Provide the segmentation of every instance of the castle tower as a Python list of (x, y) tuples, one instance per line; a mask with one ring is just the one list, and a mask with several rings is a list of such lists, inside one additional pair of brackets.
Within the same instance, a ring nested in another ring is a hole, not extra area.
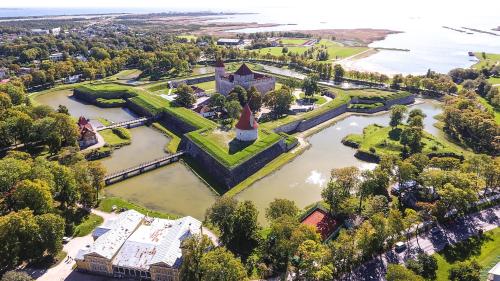
[(224, 76), (225, 74), (225, 66), (222, 60), (220, 59), (218, 59), (215, 65), (215, 76), (216, 88), (216, 92), (220, 93), (220, 78)]
[(235, 126), (236, 130), (236, 139), (243, 141), (255, 141), (258, 137), (258, 124), (254, 117), (253, 113), (252, 113), (248, 104), (248, 102), (244, 107), (241, 114), (240, 118), (238, 122)]

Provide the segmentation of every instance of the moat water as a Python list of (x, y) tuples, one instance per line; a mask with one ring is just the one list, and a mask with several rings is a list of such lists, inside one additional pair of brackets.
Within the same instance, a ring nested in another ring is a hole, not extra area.
[[(355, 166), (365, 169), (373, 168), (374, 164), (363, 162), (354, 157), (355, 150), (341, 144), (342, 138), (351, 133), (361, 133), (365, 126), (375, 123), (387, 125), (389, 121), (389, 113), (383, 113), (377, 115), (363, 116), (355, 115), (344, 118), (308, 138), (311, 145), (308, 149), (292, 161), (270, 175), (258, 181), (236, 196), (238, 200), (252, 200), (260, 210), (259, 219), (264, 223), (264, 212), (269, 203), (276, 198), (286, 198), (295, 201), (298, 206), (302, 208), (319, 200), (322, 187), (328, 182), (331, 168)], [(155, 210), (181, 215), (190, 215), (202, 220), (206, 210), (218, 196), (182, 163), (176, 163), (118, 183), (106, 188), (105, 195), (120, 197)], [(154, 129), (149, 127), (131, 128), (132, 144), (114, 151), (112, 157), (101, 160), (109, 172), (120, 170), (161, 156), (165, 153), (163, 148), (170, 140)], [(34, 98), (37, 102), (56, 107), (60, 104), (66, 105), (73, 116), (83, 115), (92, 118), (102, 117), (115, 122), (135, 118), (133, 114), (123, 109), (103, 109), (69, 98), (70, 91), (59, 91)], [(411, 107), (421, 109), (427, 116), (424, 121), (426, 130), (434, 135), (442, 133), (432, 125), (437, 121), (432, 117), (442, 113), (441, 105), (436, 101), (427, 100)]]

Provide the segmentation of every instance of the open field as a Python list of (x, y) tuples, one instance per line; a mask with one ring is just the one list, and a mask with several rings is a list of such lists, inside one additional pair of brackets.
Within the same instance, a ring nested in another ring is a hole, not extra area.
[[(268, 53), (274, 56), (280, 56), (283, 54), (282, 51), (284, 47), (270, 47), (266, 48), (262, 48), (257, 51), (262, 55), (264, 55)], [(311, 47), (299, 46), (290, 46), (286, 47), (290, 53), (296, 53), (300, 55), (306, 51)]]
[(310, 39), (304, 38), (281, 38), (280, 41), (285, 45), (301, 45), (308, 41)]
[(305, 99), (307, 101), (313, 102), (314, 104), (321, 105), (327, 102), (326, 98), (320, 95), (315, 95), (312, 97), (307, 97), (306, 98), (305, 93), (300, 93), (299, 97), (302, 99)]
[(500, 77), (491, 77), (487, 79), (488, 82), (493, 85), (498, 85), (496, 84), (500, 85)]
[(438, 269), (436, 273), (437, 276), (436, 281), (444, 281), (448, 280), (448, 271), (455, 262), (474, 259), (482, 266), (481, 275), (481, 280), (486, 280), (487, 273), (496, 263), (500, 262), (500, 228), (495, 229), (484, 233), (483, 237), (472, 237), (454, 246), (446, 248), (442, 251), (433, 255), (438, 260)]
[(368, 47), (355, 47), (345, 46), (340, 43), (325, 39), (323, 39), (315, 45), (318, 47), (322, 47), (322, 46), (326, 47), (329, 55), (330, 59), (331, 60), (349, 57), (360, 53), (369, 49)]

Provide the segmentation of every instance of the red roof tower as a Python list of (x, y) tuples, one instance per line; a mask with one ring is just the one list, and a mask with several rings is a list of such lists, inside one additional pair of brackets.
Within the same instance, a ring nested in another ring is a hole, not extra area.
[(235, 127), (238, 129), (243, 130), (253, 130), (258, 128), (258, 124), (253, 115), (248, 104), (246, 104), (243, 109), (238, 122)]

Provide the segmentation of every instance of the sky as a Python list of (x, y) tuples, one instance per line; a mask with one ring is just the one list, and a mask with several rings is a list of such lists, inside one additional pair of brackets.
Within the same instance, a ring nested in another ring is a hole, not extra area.
[[(75, 1), (67, 0), (0, 0), (0, 7), (27, 7), (62, 8), (71, 7), (80, 8), (84, 7), (88, 8), (107, 7), (140, 8), (152, 7), (190, 10), (195, 9), (210, 9), (239, 10), (270, 7), (277, 7), (281, 6), (286, 7), (304, 5), (305, 2), (294, 0), (253, 0), (249, 1), (235, 0), (186, 0), (182, 1), (176, 0), (79, 0)], [(386, 9), (405, 10), (412, 10), (424, 12), (439, 12), (446, 16), (447, 11), (451, 10), (465, 13), (471, 11), (471, 2), (463, 0), (420, 0), (416, 1), (404, 0), (352, 0), (348, 1), (340, 0), (310, 0), (306, 2), (308, 7), (318, 7), (322, 9), (330, 9), (334, 10), (338, 7), (344, 6), (369, 9), (385, 7)], [(480, 11), (496, 10), (500, 9), (500, 1), (496, 0), (475, 0), (473, 7), (488, 7)], [(478, 3), (484, 3), (484, 5), (478, 5)]]
[[(261, 12), (267, 8), (273, 8), (279, 12), (279, 8), (298, 9), (303, 12), (304, 17), (309, 18), (313, 15), (321, 14), (333, 17), (347, 15), (360, 18), (367, 15), (372, 17), (388, 15), (394, 15), (415, 17), (426, 16), (437, 18), (446, 18), (451, 17), (465, 19), (470, 16), (477, 16), (497, 17), (500, 10), (500, 0), (474, 0), (474, 5), (468, 0), (339, 0), (310, 0), (306, 1), (290, 0), (252, 0), (248, 1), (238, 0), (75, 0), (0, 0), (0, 8), (43, 8), (47, 9), (54, 8), (83, 8), (92, 9), (107, 8), (107, 12), (113, 10), (127, 12), (135, 11), (140, 12), (196, 11), (229, 12)], [(0, 9), (0, 18), (2, 12)], [(498, 22), (500, 26), (500, 17)]]

